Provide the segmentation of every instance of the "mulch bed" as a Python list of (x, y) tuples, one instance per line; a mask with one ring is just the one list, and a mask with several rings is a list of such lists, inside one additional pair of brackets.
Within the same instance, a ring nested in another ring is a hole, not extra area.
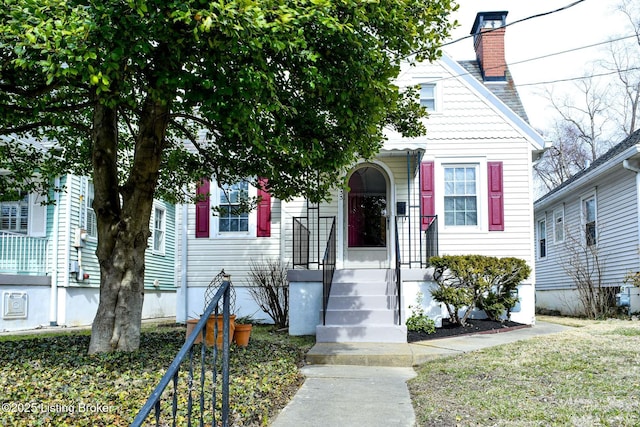
[(467, 320), (468, 326), (464, 327), (449, 322), (448, 319), (443, 319), (442, 327), (436, 329), (436, 333), (428, 334), (421, 332), (408, 331), (407, 336), (408, 342), (412, 342), (430, 340), (458, 336), (462, 335), (479, 334), (500, 333), (531, 326), (517, 322), (509, 321), (500, 322), (487, 319), (479, 320), (475, 319)]

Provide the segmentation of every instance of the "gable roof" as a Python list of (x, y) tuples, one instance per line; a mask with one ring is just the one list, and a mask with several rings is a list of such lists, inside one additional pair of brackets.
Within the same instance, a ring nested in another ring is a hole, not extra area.
[(482, 79), (477, 61), (455, 61), (445, 53), (441, 57), (442, 63), (452, 71), (452, 74), (469, 86), (485, 99), (520, 131), (528, 140), (536, 151), (541, 151), (545, 145), (544, 140), (540, 134), (529, 124), (527, 116), (509, 72), (507, 72), (508, 79), (506, 83), (485, 83)]
[(567, 180), (535, 201), (533, 205), (538, 205), (553, 197), (553, 196), (562, 194), (566, 188), (572, 186), (572, 184), (587, 180), (597, 171), (609, 169), (619, 161), (619, 157), (633, 147), (640, 144), (640, 128), (632, 134), (599, 157), (587, 168), (575, 174)]
[(457, 61), (468, 73), (481, 83), (482, 83), (505, 104), (521, 117), (525, 122), (529, 123), (528, 117), (514, 83), (514, 82), (511, 74), (507, 67), (506, 76), (506, 81), (500, 82), (491, 81), (483, 82), (482, 73), (479, 62), (476, 60), (468, 60), (464, 61)]

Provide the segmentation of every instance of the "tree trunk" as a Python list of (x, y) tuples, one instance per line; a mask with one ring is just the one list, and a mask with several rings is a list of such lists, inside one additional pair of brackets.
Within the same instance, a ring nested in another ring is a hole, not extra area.
[(99, 104), (95, 107), (93, 140), (94, 194), (94, 209), (96, 213), (98, 230), (98, 245), (96, 253), (99, 261), (101, 278), (99, 306), (93, 323), (89, 354), (114, 351), (133, 351), (139, 349), (144, 287), (145, 254), (150, 233), (149, 224), (154, 192), (157, 184), (165, 134), (168, 121), (169, 104), (148, 99), (142, 109), (132, 168), (127, 180), (122, 186), (118, 186), (118, 155), (117, 113), (115, 109)]

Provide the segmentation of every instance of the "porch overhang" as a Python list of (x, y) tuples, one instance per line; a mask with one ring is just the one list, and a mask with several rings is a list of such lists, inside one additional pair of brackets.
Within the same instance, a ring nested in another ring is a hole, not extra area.
[(417, 144), (406, 144), (402, 145), (394, 145), (381, 148), (377, 156), (378, 158), (391, 157), (405, 157), (408, 159), (408, 163), (412, 172), (412, 177), (416, 176), (418, 172), (420, 163), (425, 151), (424, 144), (419, 145)]

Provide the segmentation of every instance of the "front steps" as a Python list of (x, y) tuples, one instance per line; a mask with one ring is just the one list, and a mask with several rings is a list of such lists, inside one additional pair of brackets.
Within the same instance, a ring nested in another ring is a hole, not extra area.
[(316, 326), (316, 343), (346, 343), (351, 342), (368, 343), (407, 343), (407, 330), (405, 325), (398, 325), (395, 289), (394, 270), (382, 269), (347, 269), (336, 270), (329, 299), (325, 325)]

